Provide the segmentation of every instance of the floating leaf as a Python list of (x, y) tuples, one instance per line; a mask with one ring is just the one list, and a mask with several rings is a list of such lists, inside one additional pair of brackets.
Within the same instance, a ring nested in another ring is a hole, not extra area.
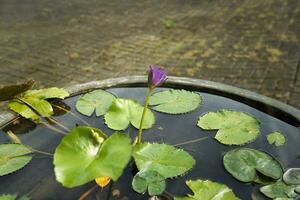
[(260, 182), (259, 176), (261, 174), (265, 176), (276, 180), (282, 177), (282, 170), (280, 164), (273, 158), (269, 155), (263, 152), (256, 150), (248, 148), (241, 148), (239, 149), (235, 149), (226, 153), (223, 159), (223, 162), (226, 170), (234, 177), (239, 180), (243, 182)]
[(77, 111), (84, 115), (91, 116), (94, 112), (95, 111), (96, 112), (96, 116), (104, 115), (106, 113), (114, 99), (115, 99), (115, 96), (112, 94), (103, 90), (96, 90), (82, 96), (78, 99), (76, 103), (76, 107)]
[(21, 144), (1, 144), (0, 147), (0, 176), (6, 175), (18, 170), (22, 168), (31, 161), (32, 157), (27, 155), (33, 152), (27, 147)]
[(34, 80), (29, 80), (29, 81), (23, 84), (13, 85), (5, 86), (1, 88), (0, 89), (0, 101), (5, 101), (13, 99), (16, 96), (23, 93), (28, 90), (31, 89), (34, 84)]
[(270, 133), (267, 137), (267, 141), (268, 139), (269, 144), (275, 144), (275, 146), (281, 146), (285, 144), (285, 138), (283, 134), (279, 132), (272, 132), (274, 133)]
[(107, 176), (101, 176), (103, 177), (99, 177), (95, 179), (95, 181), (97, 184), (98, 185), (102, 188), (103, 188), (107, 185), (108, 185), (111, 180), (111, 178)]
[(173, 89), (169, 90), (155, 93), (150, 97), (150, 100), (149, 105), (154, 107), (151, 107), (152, 109), (161, 112), (171, 114), (180, 114), (190, 112), (194, 110), (200, 105), (201, 101), (201, 96), (197, 93), (184, 90), (178, 90)]
[(98, 177), (107, 176), (116, 181), (129, 161), (131, 154), (132, 147), (130, 138), (127, 134), (115, 133), (108, 138), (105, 134), (98, 129), (88, 127), (80, 126), (75, 128), (67, 135), (62, 139), (55, 152), (54, 157), (54, 162), (56, 179), (66, 187), (70, 188), (84, 184), (93, 180)]
[(295, 192), (296, 192), (300, 194), (300, 185), (299, 185), (295, 188)]
[(165, 178), (157, 172), (155, 171), (147, 170), (145, 171), (141, 171), (135, 175), (132, 184), (132, 188), (137, 192), (142, 194), (146, 192), (146, 191), (148, 187), (148, 194), (151, 196), (158, 195), (162, 193), (165, 189), (166, 187)]
[(292, 168), (288, 169), (285, 173), (284, 172), (283, 179), (286, 184), (293, 185), (300, 185), (300, 168)]
[[(0, 196), (0, 200), (16, 200), (17, 196), (18, 195), (5, 194)], [(18, 200), (31, 200), (26, 196), (20, 196), (22, 197), (18, 198)]]
[(33, 111), (32, 110), (31, 108), (24, 104), (19, 102), (20, 101), (14, 100), (12, 101), (10, 101), (8, 105), (10, 109), (19, 114), (25, 118), (27, 119), (31, 119), (35, 121), (39, 120), (39, 116)]
[(15, 200), (17, 196), (18, 195), (3, 194), (5, 195), (1, 195), (0, 198), (0, 200)]
[(192, 191), (193, 191), (194, 195), (188, 195), (188, 197), (176, 197), (173, 199), (178, 200), (239, 200), (239, 199), (230, 188), (223, 184), (218, 183), (208, 180), (203, 180), (197, 179), (199, 180), (192, 180), (186, 181), (186, 183)]
[(273, 199), (282, 198), (294, 198), (298, 196), (298, 195), (295, 191), (296, 186), (292, 185), (287, 185), (284, 183), (280, 181), (277, 182), (273, 184), (261, 187), (260, 190), (264, 195), (268, 197)]
[(55, 98), (64, 99), (64, 98), (69, 96), (69, 94), (68, 92), (61, 88), (53, 87), (49, 88), (48, 88), (36, 90), (30, 90), (26, 92), (25, 91), (24, 97), (34, 97), (40, 99), (46, 99)]
[(254, 140), (258, 137), (259, 133), (260, 124), (258, 120), (252, 116), (246, 113), (242, 112), (227, 110), (222, 110), (217, 112), (210, 112), (200, 117), (197, 125), (203, 129), (208, 130), (213, 130), (218, 129), (215, 139), (219, 141), (220, 143), (228, 145), (242, 145), (250, 142)]
[(29, 200), (31, 199), (26, 196), (22, 196), (17, 200)]
[[(105, 118), (105, 122), (108, 126), (110, 128), (114, 130), (122, 130), (127, 128), (130, 122), (135, 128), (139, 128), (141, 118), (143, 110), (143, 106), (142, 106), (136, 101), (128, 99), (124, 99), (118, 98), (120, 99), (115, 99), (112, 103), (108, 111), (105, 115), (104, 118)], [(151, 128), (155, 121), (154, 115), (148, 108), (145, 115), (143, 126), (143, 129), (146, 129)]]
[(49, 117), (54, 113), (51, 104), (47, 101), (42, 99), (38, 99), (34, 97), (26, 97), (22, 98), (23, 102), (27, 103), (24, 105), (27, 105), (41, 116), (44, 117)]
[(28, 119), (31, 119), (37, 121), (39, 120), (39, 115), (43, 117), (48, 117), (52, 115), (53, 113), (53, 109), (50, 103), (44, 99), (55, 98), (57, 98), (62, 99), (70, 95), (69, 94), (69, 93), (62, 89), (53, 87), (55, 88), (49, 88), (37, 90), (30, 90), (26, 92), (23, 96), (18, 99), (16, 99), (12, 100), (9, 104), (9, 108), (14, 111), (18, 113), (22, 116)]
[(170, 178), (178, 176), (183, 174), (190, 170), (195, 165), (195, 161), (192, 156), (185, 151), (181, 149), (177, 149), (171, 145), (154, 143), (153, 144), (149, 143), (141, 143), (134, 147), (133, 155), (134, 159), (139, 171), (155, 171), (162, 175), (165, 178)]

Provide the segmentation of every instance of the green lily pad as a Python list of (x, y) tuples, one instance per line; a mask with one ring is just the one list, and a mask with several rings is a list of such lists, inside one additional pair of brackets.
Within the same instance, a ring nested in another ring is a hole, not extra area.
[(259, 179), (260, 174), (275, 180), (281, 178), (283, 172), (281, 167), (279, 163), (273, 158), (269, 155), (263, 152), (254, 149), (246, 148), (242, 148), (238, 149), (235, 149), (226, 153), (223, 159), (223, 162), (226, 170), (234, 177), (239, 180), (243, 182), (260, 182)]
[(215, 139), (219, 141), (220, 143), (228, 145), (242, 145), (254, 141), (258, 137), (260, 133), (259, 128), (260, 130), (260, 124), (258, 120), (254, 117), (246, 113), (242, 112), (227, 110), (222, 110), (217, 112), (211, 112), (207, 113), (199, 118), (198, 122), (198, 126), (205, 130), (213, 130), (218, 129)]
[(239, 200), (239, 199), (230, 188), (223, 184), (218, 183), (208, 180), (203, 180), (197, 179), (199, 180), (192, 180), (186, 181), (186, 183), (192, 191), (193, 191), (194, 195), (188, 195), (188, 197), (176, 197), (173, 199), (178, 200)]
[(180, 114), (190, 112), (194, 110), (200, 105), (201, 101), (201, 96), (197, 93), (184, 90), (180, 90), (173, 89), (169, 90), (155, 93), (150, 97), (149, 105), (152, 106), (151, 109), (161, 112), (171, 114)]
[(284, 198), (291, 198), (293, 199), (299, 195), (295, 192), (295, 190), (296, 186), (292, 185), (288, 185), (282, 182), (283, 181), (279, 181), (275, 183), (270, 185), (264, 186), (260, 188), (260, 192), (261, 192), (266, 196), (273, 199)]
[(280, 146), (284, 145), (286, 140), (285, 139), (284, 135), (282, 133), (275, 131), (277, 132), (269, 133), (271, 134), (267, 135), (267, 139), (269, 143), (270, 144), (274, 144), (276, 146)]
[(148, 143), (144, 142), (135, 146), (133, 152), (133, 156), (136, 164), (139, 171), (156, 171), (165, 178), (170, 178), (182, 175), (183, 174), (192, 169), (195, 164), (195, 159), (185, 151), (181, 149), (177, 149), (171, 145), (154, 143)]
[(292, 168), (288, 169), (285, 173), (284, 172), (283, 179), (286, 184), (293, 185), (300, 185), (300, 168)]
[(0, 198), (0, 200), (15, 200), (17, 196), (18, 195), (3, 194), (5, 195), (1, 195)]
[[(128, 99), (124, 99), (118, 98), (113, 101), (108, 111), (104, 116), (105, 122), (109, 128), (113, 129), (114, 130), (123, 130), (127, 128), (130, 122), (135, 128), (139, 128), (141, 118), (143, 110), (143, 106), (142, 106), (136, 101)], [(151, 128), (155, 121), (155, 119), (154, 114), (150, 111), (152, 110), (147, 109), (145, 116), (143, 125), (143, 129), (146, 129)]]
[(133, 179), (132, 186), (133, 190), (141, 194), (145, 193), (148, 187), (148, 194), (151, 196), (158, 195), (162, 193), (165, 189), (166, 187), (165, 178), (157, 172), (155, 171), (141, 171), (135, 175)]
[(32, 158), (31, 156), (28, 156), (28, 154), (32, 153), (31, 149), (21, 144), (1, 144), (0, 147), (0, 176), (6, 175), (16, 171), (22, 168), (30, 162)]
[(112, 94), (103, 90), (95, 90), (84, 95), (79, 98), (76, 103), (76, 107), (77, 111), (84, 115), (89, 116), (91, 116), (94, 112), (95, 111), (96, 112), (96, 116), (104, 115), (106, 113), (110, 106), (113, 101), (116, 97)]
[(296, 192), (300, 194), (300, 185), (298, 185), (297, 187), (296, 185), (295, 192)]
[(31, 89), (34, 84), (34, 82), (33, 80), (29, 80), (28, 82), (21, 84), (15, 85), (11, 85), (5, 86), (1, 88), (0, 89), (0, 101), (5, 101), (13, 99), (16, 96), (21, 94), (30, 89)]
[(62, 139), (55, 151), (54, 158), (55, 173), (57, 181), (61, 183), (66, 187), (70, 188), (84, 184), (93, 180), (98, 177), (107, 176), (116, 181), (122, 173), (125, 167), (130, 160), (132, 148), (130, 138), (127, 134), (115, 133), (111, 136), (107, 138), (105, 134), (98, 129), (84, 126), (80, 126), (75, 128), (67, 135)]

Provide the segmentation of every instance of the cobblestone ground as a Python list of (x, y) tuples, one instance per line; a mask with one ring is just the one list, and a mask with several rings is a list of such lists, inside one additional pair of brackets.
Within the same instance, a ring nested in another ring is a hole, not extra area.
[(38, 87), (51, 86), (63, 86), (90, 81), (122, 76), (144, 74), (149, 64), (154, 63), (165, 67), (171, 75), (191, 77), (221, 82), (248, 89), (274, 98), (300, 108), (300, 72), (299, 68), (300, 52), (300, 0), (259, 0), (213, 1), (153, 0), (149, 1), (119, 0), (75, 0), (71, 1), (63, 0), (27, 0), (23, 1), (11, 0), (0, 0), (0, 85), (15, 83), (26, 79), (33, 78), (38, 81)]

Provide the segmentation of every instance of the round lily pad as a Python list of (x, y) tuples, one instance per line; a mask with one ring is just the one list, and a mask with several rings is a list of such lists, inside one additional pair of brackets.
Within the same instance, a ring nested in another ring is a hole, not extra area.
[(227, 110), (222, 110), (215, 112), (209, 112), (200, 117), (197, 124), (198, 126), (205, 130), (218, 130), (217, 135), (216, 133), (215, 139), (219, 141), (220, 143), (228, 145), (242, 145), (250, 142), (255, 140), (259, 136), (260, 132), (260, 124), (258, 120), (254, 117), (246, 113), (237, 111)]
[(270, 185), (264, 186), (260, 188), (260, 192), (261, 192), (266, 196), (273, 199), (277, 199), (276, 200), (281, 198), (282, 199), (293, 199), (298, 196), (298, 195), (295, 191), (296, 186), (292, 185), (288, 185), (282, 182), (283, 181), (279, 181), (275, 183)]
[(269, 155), (263, 152), (254, 149), (246, 148), (241, 148), (239, 149), (235, 149), (226, 153), (223, 159), (224, 166), (227, 171), (234, 177), (239, 180), (243, 182), (260, 182), (260, 177), (259, 179), (260, 174), (275, 180), (281, 178), (283, 172), (281, 167), (279, 163), (273, 158)]
[(30, 162), (32, 158), (32, 156), (27, 155), (31, 153), (32, 153), (31, 149), (21, 144), (1, 144), (0, 147), (0, 176), (6, 175), (16, 171), (22, 168)]
[(180, 90), (173, 89), (169, 90), (155, 93), (150, 97), (149, 105), (151, 106), (151, 109), (161, 112), (171, 114), (180, 114), (190, 112), (194, 110), (200, 105), (201, 101), (201, 96), (197, 93), (189, 91), (184, 90)]
[(106, 113), (112, 102), (116, 97), (112, 94), (106, 91), (102, 90), (99, 89), (88, 93), (82, 96), (78, 99), (76, 103), (76, 107), (77, 111), (84, 115), (89, 116), (90, 116), (95, 112), (97, 117), (98, 116), (103, 115)]
[(105, 134), (98, 129), (84, 126), (80, 126), (75, 128), (67, 135), (62, 139), (55, 151), (54, 158), (55, 173), (57, 181), (61, 183), (66, 187), (70, 188), (81, 185), (100, 177), (107, 176), (116, 181), (122, 173), (130, 158), (132, 146), (130, 137), (127, 134), (115, 133), (111, 136), (107, 138)]
[(239, 200), (239, 199), (230, 188), (229, 189), (226, 185), (215, 182), (208, 180), (203, 180), (197, 179), (199, 180), (192, 180), (186, 181), (186, 183), (192, 191), (193, 191), (194, 195), (188, 195), (188, 197), (176, 197), (173, 199), (178, 200)]
[(177, 149), (171, 145), (155, 143), (148, 143), (147, 142), (136, 145), (134, 149), (133, 154), (134, 159), (137, 166), (140, 171), (146, 170), (155, 171), (162, 175), (162, 176), (166, 178), (170, 178), (178, 176), (183, 174), (190, 170), (195, 165), (195, 161), (192, 156), (185, 151), (181, 149)]
[(300, 168), (291, 168), (289, 169), (284, 173), (283, 178), (284, 182), (291, 185), (300, 185)]
[[(109, 128), (113, 129), (114, 130), (123, 130), (127, 128), (130, 123), (136, 128), (139, 128), (142, 114), (143, 110), (144, 107), (140, 105), (137, 101), (129, 99), (125, 99), (119, 98), (113, 101), (108, 111), (104, 116), (105, 122)], [(155, 121), (155, 119), (154, 115), (149, 108), (148, 110), (147, 108), (146, 113), (144, 119), (143, 127), (141, 128), (146, 129), (151, 128)]]
[(276, 146), (281, 146), (285, 144), (285, 138), (283, 134), (277, 131), (272, 133), (271, 132), (268, 136), (267, 134), (267, 139), (269, 144), (274, 144)]
[(151, 196), (158, 195), (162, 193), (165, 190), (166, 186), (165, 178), (157, 172), (155, 171), (145, 170), (147, 171), (141, 171), (134, 176), (132, 184), (132, 188), (137, 192), (142, 194), (146, 192), (146, 191), (148, 187), (148, 194)]

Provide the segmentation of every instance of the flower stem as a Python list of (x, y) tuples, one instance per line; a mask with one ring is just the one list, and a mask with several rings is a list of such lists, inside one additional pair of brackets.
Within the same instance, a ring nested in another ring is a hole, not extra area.
[(64, 111), (69, 114), (78, 119), (83, 123), (88, 126), (90, 126), (90, 124), (86, 121), (80, 117), (75, 114), (75, 113), (70, 110), (65, 109), (65, 108), (52, 103), (52, 107), (53, 106), (59, 109)]
[(212, 138), (209, 136), (205, 136), (207, 137), (203, 137), (191, 140), (187, 141), (181, 143), (173, 144), (173, 146), (180, 146), (194, 143), (204, 140), (209, 139), (207, 138)]
[(55, 119), (51, 117), (46, 117), (46, 121), (47, 120), (58, 126), (68, 132), (72, 131), (67, 127), (62, 124)]
[(150, 88), (148, 89), (144, 105), (144, 107), (141, 119), (139, 128), (138, 133), (137, 140), (137, 144), (141, 143), (142, 137), (142, 133), (144, 120), (147, 109), (149, 103), (151, 92), (152, 94), (153, 89), (152, 87), (148, 87)]
[[(35, 149), (31, 147), (30, 148), (33, 152), (46, 155), (54, 157), (53, 156), (53, 154), (51, 153), (46, 152)], [(29, 146), (28, 145), (28, 147), (29, 147)]]

